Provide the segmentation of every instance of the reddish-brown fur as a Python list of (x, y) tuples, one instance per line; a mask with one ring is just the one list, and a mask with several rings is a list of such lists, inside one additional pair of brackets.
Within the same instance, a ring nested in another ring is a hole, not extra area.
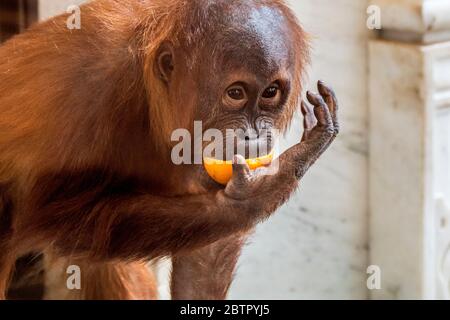
[[(105, 266), (96, 272), (86, 271), (93, 281), (108, 282), (113, 274), (123, 274), (123, 262), (179, 255), (178, 262), (185, 257), (209, 257), (199, 251), (212, 252), (212, 247), (204, 247), (226, 237), (237, 240), (216, 245), (219, 259), (212, 253), (210, 267), (228, 266), (227, 276), (209, 297), (225, 297), (244, 234), (283, 203), (296, 186), (296, 182), (324, 150), (330, 135), (330, 119), (316, 136), (319, 145), (301, 149), (312, 153), (308, 161), (301, 157), (302, 170), (287, 166), (287, 172), (269, 204), (263, 205), (252, 201), (267, 202), (267, 198), (244, 201), (227, 196), (220, 187), (211, 182), (199, 166), (174, 166), (170, 159), (170, 133), (177, 128), (191, 128), (193, 120), (201, 116), (167, 93), (166, 85), (155, 72), (158, 51), (166, 40), (186, 52), (186, 64), (198, 65), (194, 61), (210, 49), (202, 47), (202, 39), (214, 29), (214, 18), (205, 15), (204, 8), (214, 2), (224, 5), (225, 1), (142, 0), (98, 0), (82, 7), (82, 30), (66, 29), (66, 14), (35, 26), (0, 46), (0, 298), (7, 285), (7, 281), (16, 258), (31, 251), (42, 251), (49, 248), (58, 255)], [(279, 128), (286, 129), (298, 104), (301, 75), (307, 59), (306, 37), (292, 14), (280, 0), (248, 1), (250, 7), (266, 5), (281, 10), (288, 21), (294, 54), (292, 90), (284, 112), (277, 122)], [(129, 289), (109, 281), (120, 297), (126, 298)], [(98, 292), (84, 295), (91, 298), (106, 297)], [(293, 164), (299, 158), (291, 155), (286, 159)], [(185, 272), (174, 269), (174, 277)], [(324, 111), (317, 116), (328, 120)], [(225, 249), (230, 242), (233, 250)], [(183, 275), (179, 282), (188, 281)]]
[[(157, 299), (156, 280), (150, 268), (146, 263), (138, 262), (120, 262), (94, 263), (91, 261), (63, 258), (58, 258), (47, 252), (44, 263), (45, 277), (45, 299), (65, 299), (110, 300), (133, 300), (140, 299), (153, 300)], [(66, 271), (68, 267), (74, 265), (78, 266), (81, 271), (81, 290), (72, 290), (68, 289), (66, 283), (69, 276)]]

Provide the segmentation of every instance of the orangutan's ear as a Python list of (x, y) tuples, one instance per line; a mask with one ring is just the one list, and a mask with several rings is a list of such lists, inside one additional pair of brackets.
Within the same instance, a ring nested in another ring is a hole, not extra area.
[(167, 42), (163, 42), (157, 52), (156, 59), (155, 68), (156, 76), (168, 84), (170, 83), (175, 66), (174, 55), (174, 49), (172, 43), (165, 41)]

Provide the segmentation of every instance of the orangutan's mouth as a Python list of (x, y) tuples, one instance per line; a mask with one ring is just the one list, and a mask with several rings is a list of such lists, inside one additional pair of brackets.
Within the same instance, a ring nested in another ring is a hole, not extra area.
[(213, 158), (219, 160), (223, 160), (228, 161), (232, 160), (235, 155), (240, 155), (247, 159), (252, 159), (262, 157), (272, 153), (274, 148), (273, 142), (271, 137), (261, 137), (254, 139), (236, 139), (233, 144), (227, 143), (229, 144), (224, 143), (219, 145), (215, 148), (212, 147), (214, 143), (209, 144), (209, 150), (215, 149), (210, 154), (205, 150), (204, 157)]

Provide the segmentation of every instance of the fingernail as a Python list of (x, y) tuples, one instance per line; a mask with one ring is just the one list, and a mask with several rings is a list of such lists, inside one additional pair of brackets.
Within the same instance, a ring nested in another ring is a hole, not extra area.
[(323, 94), (328, 94), (329, 92), (328, 88), (323, 81), (319, 81), (318, 85), (319, 91)]

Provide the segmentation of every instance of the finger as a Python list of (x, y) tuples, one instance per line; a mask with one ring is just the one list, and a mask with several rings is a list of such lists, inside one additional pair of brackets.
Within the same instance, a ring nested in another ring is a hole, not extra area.
[(310, 107), (303, 99), (301, 102), (301, 109), (303, 116), (303, 128), (304, 128), (302, 140), (300, 141), (304, 141), (308, 139), (310, 131), (316, 126), (317, 122), (312, 107)]
[(322, 81), (318, 81), (318, 86), (319, 92), (322, 97), (326, 103), (330, 111), (333, 124), (334, 131), (333, 135), (327, 144), (326, 144), (318, 155), (316, 159), (326, 150), (327, 150), (334, 141), (339, 132), (338, 111), (338, 102), (335, 94), (333, 90), (329, 87)]
[(315, 106), (314, 111), (314, 113), (319, 125), (325, 127), (332, 126), (332, 119), (330, 111), (322, 96), (313, 93), (309, 91), (308, 90), (307, 95), (308, 101)]
[(330, 110), (328, 106), (321, 95), (315, 94), (309, 91), (307, 95), (309, 101), (315, 106), (314, 111), (319, 124), (316, 128), (318, 129), (312, 131), (309, 140), (311, 140), (308, 146), (310, 156), (309, 159), (313, 164), (328, 147), (335, 136), (334, 126), (331, 115)]
[(312, 107), (309, 106), (306, 102), (302, 100), (301, 106), (303, 117), (304, 115), (304, 129), (307, 130), (312, 130), (315, 126), (317, 124), (317, 120), (314, 114)]
[(318, 88), (319, 92), (328, 106), (329, 107), (332, 118), (332, 119), (335, 129), (337, 135), (339, 131), (339, 129), (338, 112), (339, 106), (335, 93), (332, 88), (326, 85), (323, 81), (319, 81), (318, 84)]
[(301, 111), (303, 116), (306, 116), (307, 115), (309, 110), (308, 107), (308, 106), (304, 100), (302, 100), (301, 103)]
[(331, 112), (332, 114), (337, 106), (337, 102), (335, 99), (334, 93), (333, 93), (332, 89), (327, 86), (323, 81), (318, 81), (318, 85), (317, 86), (320, 94), (328, 106)]
[(310, 124), (308, 120), (308, 112), (309, 110), (307, 104), (302, 99), (301, 105), (301, 109), (303, 116), (303, 130), (304, 128), (303, 135), (301, 141), (304, 141), (308, 139), (308, 136), (311, 129), (310, 128)]
[(247, 163), (244, 158), (240, 155), (235, 155), (233, 159), (233, 172), (232, 181), (235, 182), (239, 183), (243, 183), (247, 182), (250, 176), (250, 169)]

